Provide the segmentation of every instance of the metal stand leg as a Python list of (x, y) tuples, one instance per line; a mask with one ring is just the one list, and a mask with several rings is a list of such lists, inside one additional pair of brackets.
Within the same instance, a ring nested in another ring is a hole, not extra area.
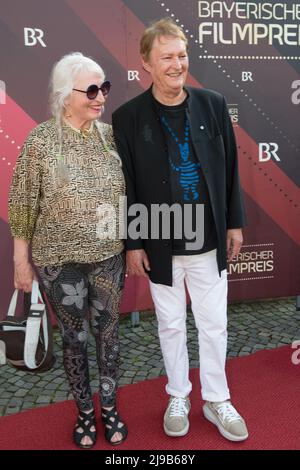
[(131, 321), (132, 327), (134, 327), (139, 326), (140, 316), (139, 311), (133, 311), (135, 312), (131, 312)]

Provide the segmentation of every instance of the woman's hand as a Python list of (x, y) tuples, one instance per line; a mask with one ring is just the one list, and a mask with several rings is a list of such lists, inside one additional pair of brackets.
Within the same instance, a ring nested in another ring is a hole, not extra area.
[(37, 280), (37, 277), (29, 260), (29, 244), (25, 239), (14, 238), (14, 282), (15, 288), (23, 290), (25, 292), (31, 292), (32, 288), (32, 282), (34, 279)]
[(29, 261), (23, 261), (19, 262), (15, 262), (14, 267), (14, 284), (15, 288), (23, 290), (25, 292), (31, 292), (32, 288), (32, 281), (37, 279), (37, 278), (32, 266)]

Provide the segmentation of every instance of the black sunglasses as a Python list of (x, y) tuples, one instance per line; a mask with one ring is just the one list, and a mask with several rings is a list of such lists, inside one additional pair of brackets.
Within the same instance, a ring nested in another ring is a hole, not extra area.
[(83, 92), (81, 93), (86, 93), (88, 99), (91, 100), (95, 99), (98, 96), (99, 90), (102, 92), (103, 98), (107, 96), (110, 90), (111, 86), (111, 82), (109, 81), (104, 81), (100, 87), (99, 87), (95, 84), (90, 85), (87, 89), (86, 91), (73, 88), (74, 91)]

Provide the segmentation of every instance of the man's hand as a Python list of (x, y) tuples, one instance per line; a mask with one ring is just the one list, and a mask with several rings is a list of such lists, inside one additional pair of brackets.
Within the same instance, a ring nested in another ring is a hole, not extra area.
[(237, 256), (240, 251), (243, 242), (242, 229), (229, 229), (227, 232), (227, 256), (228, 262), (232, 261), (235, 256)]
[(148, 277), (147, 271), (150, 271), (150, 266), (148, 258), (144, 250), (142, 248), (137, 250), (131, 250), (127, 251), (126, 256), (126, 275), (135, 275), (139, 276)]

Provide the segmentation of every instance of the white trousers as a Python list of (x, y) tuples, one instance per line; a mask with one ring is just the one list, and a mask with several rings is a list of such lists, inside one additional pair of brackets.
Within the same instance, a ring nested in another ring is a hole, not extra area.
[(227, 274), (226, 269), (219, 275), (216, 258), (216, 249), (205, 254), (186, 256), (173, 256), (173, 287), (150, 282), (150, 287), (158, 321), (158, 331), (168, 382), (166, 389), (167, 393), (176, 397), (186, 397), (192, 391), (192, 385), (189, 379), (189, 363), (187, 347), (186, 320), (186, 301), (185, 282), (191, 299), (191, 306), (198, 332), (199, 348), (201, 393), (203, 400), (214, 402), (228, 400), (230, 396), (225, 371), (225, 367), (227, 344)]

